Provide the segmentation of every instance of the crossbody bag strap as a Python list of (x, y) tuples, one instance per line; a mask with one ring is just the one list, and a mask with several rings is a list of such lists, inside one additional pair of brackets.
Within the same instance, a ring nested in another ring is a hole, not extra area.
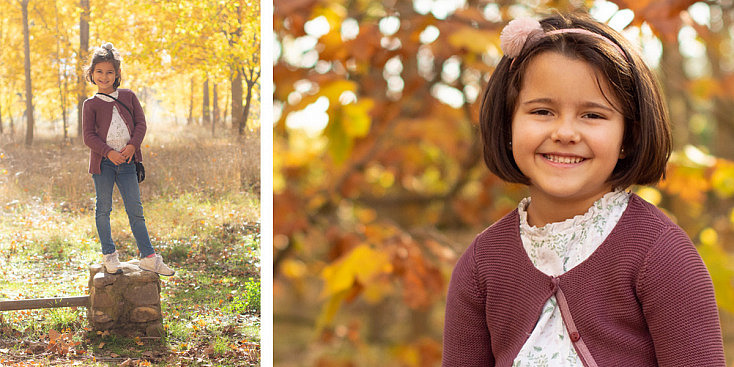
[(95, 93), (98, 94), (106, 96), (116, 101), (124, 107), (130, 114), (133, 118), (134, 120), (134, 115), (130, 108), (129, 108), (123, 103), (118, 99), (108, 94), (107, 94), (100, 92)]

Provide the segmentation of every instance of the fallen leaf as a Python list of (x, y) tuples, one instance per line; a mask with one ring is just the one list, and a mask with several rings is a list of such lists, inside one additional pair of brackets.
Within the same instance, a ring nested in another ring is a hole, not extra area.
[(51, 329), (48, 334), (49, 339), (50, 343), (51, 344), (55, 343), (57, 339), (61, 336), (61, 334), (55, 330)]
[(102, 349), (104, 347), (105, 343), (106, 342), (101, 342), (98, 347), (100, 349)]

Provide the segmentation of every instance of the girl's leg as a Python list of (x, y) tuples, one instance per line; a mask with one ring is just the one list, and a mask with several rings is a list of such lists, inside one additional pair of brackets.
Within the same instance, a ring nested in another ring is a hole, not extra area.
[(101, 174), (93, 174), (93, 178), (96, 194), (96, 199), (95, 216), (96, 226), (102, 249), (102, 253), (106, 255), (111, 254), (115, 252), (115, 245), (111, 237), (110, 214), (112, 207), (112, 195), (116, 173), (116, 167), (108, 159), (103, 159), (101, 166)]
[(123, 201), (129, 220), (130, 226), (137, 243), (142, 258), (144, 258), (155, 253), (151, 243), (145, 222), (138, 183), (136, 171), (134, 163), (124, 163), (119, 166), (119, 170), (116, 179), (117, 185), (122, 197)]

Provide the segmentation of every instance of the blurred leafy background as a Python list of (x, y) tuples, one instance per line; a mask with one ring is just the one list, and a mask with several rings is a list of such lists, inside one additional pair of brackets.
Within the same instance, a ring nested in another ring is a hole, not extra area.
[(439, 366), (445, 294), (452, 267), (474, 235), (509, 211), (526, 195), (525, 187), (505, 184), (487, 171), (482, 162), (477, 122), (481, 91), (501, 56), (498, 33), (509, 20), (519, 16), (541, 16), (554, 10), (583, 11), (619, 30), (635, 44), (659, 77), (672, 117), (675, 146), (666, 181), (654, 187), (633, 187), (634, 191), (665, 210), (693, 238), (715, 282), (729, 364), (734, 363), (734, 210), (734, 2), (681, 0), (543, 1), (411, 0), (294, 0), (275, 1), (274, 190), (274, 308), (275, 362), (277, 366)]

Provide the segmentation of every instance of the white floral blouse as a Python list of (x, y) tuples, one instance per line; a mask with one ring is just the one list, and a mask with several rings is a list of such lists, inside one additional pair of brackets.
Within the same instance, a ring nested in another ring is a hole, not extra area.
[[(540, 228), (528, 225), (526, 209), (530, 203), (530, 198), (523, 199), (518, 206), (520, 221), (520, 233), (523, 245), (530, 259), (537, 269), (550, 276), (558, 276), (570, 270), (584, 261), (597, 249), (617, 224), (627, 206), (630, 193), (620, 190), (606, 194), (595, 202), (587, 212), (561, 222), (550, 223)], [(574, 348), (564, 324), (555, 297), (551, 297), (546, 303), (537, 324), (513, 363), (513, 367), (538, 366), (556, 366), (560, 367), (583, 366)]]
[[(110, 127), (106, 139), (106, 144), (120, 153), (131, 139), (130, 132), (127, 127), (120, 114), (117, 105), (113, 105), (113, 110)], [(106, 96), (100, 95), (95, 95), (106, 102), (115, 103), (114, 100)], [(116, 98), (118, 97), (118, 91), (114, 91), (111, 95)]]

